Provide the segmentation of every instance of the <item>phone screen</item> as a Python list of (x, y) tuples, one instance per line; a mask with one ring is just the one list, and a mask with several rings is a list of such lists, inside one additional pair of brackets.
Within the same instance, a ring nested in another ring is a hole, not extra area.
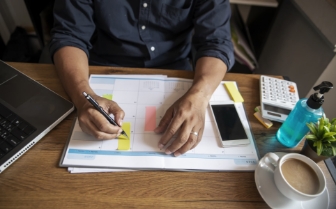
[(221, 136), (222, 141), (231, 140), (247, 139), (248, 138), (246, 134), (245, 130), (238, 115), (237, 111), (234, 105), (232, 104), (227, 104), (223, 105), (222, 104), (218, 105), (211, 105), (212, 110)]

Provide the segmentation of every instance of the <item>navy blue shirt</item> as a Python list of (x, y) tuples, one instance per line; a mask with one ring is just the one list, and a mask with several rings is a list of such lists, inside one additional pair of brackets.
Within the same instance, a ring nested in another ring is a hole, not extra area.
[(91, 65), (103, 65), (133, 67), (160, 68), (182, 69), (191, 70), (190, 62), (192, 45), (194, 49), (194, 61), (203, 56), (220, 58), (227, 66), (229, 70), (234, 63), (233, 47), (231, 42), (230, 23), (231, 12), (229, 0), (56, 0), (54, 6), (54, 26), (52, 30), (52, 39), (50, 45), (50, 53), (52, 57), (59, 48), (66, 46), (72, 46), (80, 48), (88, 55)]

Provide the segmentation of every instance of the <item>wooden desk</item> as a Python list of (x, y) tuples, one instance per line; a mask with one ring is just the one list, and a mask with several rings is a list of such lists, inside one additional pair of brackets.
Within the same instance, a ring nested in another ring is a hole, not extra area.
[[(70, 130), (75, 113), (74, 112), (57, 126), (39, 142), (0, 175), (0, 208), (31, 208), (35, 209), (58, 208), (159, 208), (269, 208), (256, 190), (253, 172), (182, 172), (160, 171), (147, 171), (108, 173), (69, 174), (65, 168), (58, 167), (59, 160)], [(261, 156), (270, 151), (298, 152), (302, 145), (295, 149), (286, 149), (275, 140), (275, 132), (281, 125), (277, 123), (270, 129), (264, 128), (253, 115), (253, 110), (259, 103), (259, 75), (235, 74), (228, 73), (224, 79), (236, 81), (245, 100), (244, 104)], [(42, 64), (8, 63), (54, 91), (67, 98), (52, 65)], [(193, 72), (176, 71), (122, 68), (100, 67), (91, 67), (90, 72), (96, 74), (164, 74), (175, 77), (192, 78)], [(336, 188), (323, 162), (319, 166), (324, 170), (328, 183), (328, 188), (331, 201), (330, 208), (336, 208)]]

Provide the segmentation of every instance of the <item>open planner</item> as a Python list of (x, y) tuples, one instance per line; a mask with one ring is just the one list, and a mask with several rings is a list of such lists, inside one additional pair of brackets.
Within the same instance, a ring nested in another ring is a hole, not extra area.
[[(209, 108), (207, 109), (205, 119), (205, 125), (202, 140), (195, 148), (178, 157), (171, 155), (166, 155), (163, 150), (158, 149), (158, 143), (162, 135), (154, 133), (154, 129), (156, 128), (167, 109), (190, 88), (192, 84), (192, 80), (188, 79), (172, 78), (159, 75), (91, 75), (89, 81), (92, 88), (98, 95), (116, 102), (124, 111), (126, 115), (124, 119), (122, 128), (126, 132), (130, 139), (121, 136), (117, 139), (107, 140), (98, 140), (82, 131), (76, 118), (73, 128), (63, 152), (60, 162), (60, 167), (69, 167), (69, 170), (82, 169), (89, 172), (91, 168), (93, 172), (97, 170), (104, 171), (104, 169), (116, 169), (116, 171), (125, 169), (138, 170), (145, 170), (149, 169), (162, 170), (177, 170), (186, 171), (190, 170), (211, 171), (254, 171), (259, 160), (253, 136), (251, 141), (248, 145), (244, 146), (225, 148), (221, 147), (218, 141), (218, 134), (214, 120)], [(230, 96), (223, 85), (224, 81), (218, 87), (212, 96), (210, 101), (224, 101), (231, 100)], [(242, 123), (250, 127), (245, 113), (244, 108), (240, 108), (243, 112), (241, 119)], [(243, 107), (243, 103), (236, 103), (234, 104)], [(252, 134), (249, 127), (247, 135)]]

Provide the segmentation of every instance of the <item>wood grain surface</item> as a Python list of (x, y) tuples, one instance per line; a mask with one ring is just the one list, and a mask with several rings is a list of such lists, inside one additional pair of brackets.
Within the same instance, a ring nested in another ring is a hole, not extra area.
[[(0, 175), (0, 208), (31, 208), (35, 209), (60, 208), (151, 208), (269, 208), (257, 191), (254, 178), (254, 172), (184, 172), (162, 171), (147, 171), (103, 173), (75, 174), (68, 173), (66, 168), (62, 168), (58, 166), (63, 149), (71, 129), (71, 125), (77, 112), (73, 112), (26, 153)], [(253, 74), (241, 74), (227, 73), (223, 80), (236, 81), (240, 91), (245, 101), (244, 105), (261, 158), (265, 153), (278, 151), (285, 152), (299, 152), (303, 144), (293, 149), (286, 148), (279, 144), (275, 138), (275, 134), (281, 123), (276, 123), (269, 129), (264, 128), (253, 115), (254, 109), (260, 103), (259, 86), (259, 75)], [(53, 66), (48, 64), (8, 63), (25, 74), (68, 99), (61, 85)], [(101, 67), (91, 66), (90, 74), (164, 74), (172, 77), (193, 78), (193, 73), (184, 71), (127, 68)], [(328, 189), (330, 197), (330, 208), (336, 208), (336, 186), (322, 161), (319, 166), (323, 169), (328, 183)]]

